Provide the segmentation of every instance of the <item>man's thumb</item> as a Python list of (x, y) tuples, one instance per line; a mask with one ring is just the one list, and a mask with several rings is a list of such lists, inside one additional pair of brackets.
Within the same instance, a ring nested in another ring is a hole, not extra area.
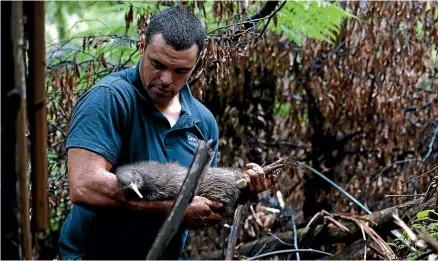
[(205, 201), (204, 202), (208, 205), (209, 205), (210, 208), (215, 208), (217, 209), (222, 207), (222, 204), (220, 202), (214, 201), (209, 200), (205, 198)]

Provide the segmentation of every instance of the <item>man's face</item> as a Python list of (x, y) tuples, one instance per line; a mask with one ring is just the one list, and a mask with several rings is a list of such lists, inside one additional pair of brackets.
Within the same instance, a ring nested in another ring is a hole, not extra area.
[(198, 55), (198, 48), (195, 43), (190, 49), (178, 51), (166, 43), (162, 35), (163, 34), (155, 34), (152, 38), (148, 46), (144, 46), (144, 35), (140, 40), (140, 54), (142, 54), (142, 61), (140, 64), (140, 70), (139, 70), (144, 88), (148, 96), (152, 99), (155, 104), (165, 105), (173, 99), (184, 86), (195, 67)]

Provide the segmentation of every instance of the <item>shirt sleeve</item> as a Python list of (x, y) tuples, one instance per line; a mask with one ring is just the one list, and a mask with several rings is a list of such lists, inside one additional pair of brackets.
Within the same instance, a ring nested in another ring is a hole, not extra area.
[(99, 154), (113, 164), (116, 164), (119, 153), (122, 147), (122, 132), (127, 120), (127, 112), (126, 107), (118, 93), (106, 86), (97, 86), (91, 89), (81, 97), (75, 107), (72, 115), (66, 148), (68, 149), (74, 147), (83, 148)]

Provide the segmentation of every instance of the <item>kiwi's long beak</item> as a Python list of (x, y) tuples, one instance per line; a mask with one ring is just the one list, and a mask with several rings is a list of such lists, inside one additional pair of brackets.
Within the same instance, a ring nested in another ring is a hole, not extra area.
[(140, 198), (143, 198), (142, 194), (139, 192), (138, 188), (136, 183), (130, 183), (130, 187), (135, 191)]

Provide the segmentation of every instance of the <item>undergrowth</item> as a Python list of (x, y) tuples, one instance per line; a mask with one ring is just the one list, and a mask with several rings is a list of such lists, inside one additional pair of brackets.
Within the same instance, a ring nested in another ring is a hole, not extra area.
[[(394, 251), (397, 252), (399, 257), (404, 257), (405, 260), (427, 260), (430, 258), (428, 256), (433, 253), (424, 241), (423, 233), (426, 233), (434, 239), (438, 239), (438, 213), (433, 210), (423, 210), (418, 212), (413, 219), (409, 222), (408, 226), (412, 231), (416, 232), (417, 238), (412, 238), (407, 230), (402, 232), (403, 237), (401, 237), (388, 244), (393, 247)], [(409, 242), (410, 246), (409, 246), (402, 241)]]

